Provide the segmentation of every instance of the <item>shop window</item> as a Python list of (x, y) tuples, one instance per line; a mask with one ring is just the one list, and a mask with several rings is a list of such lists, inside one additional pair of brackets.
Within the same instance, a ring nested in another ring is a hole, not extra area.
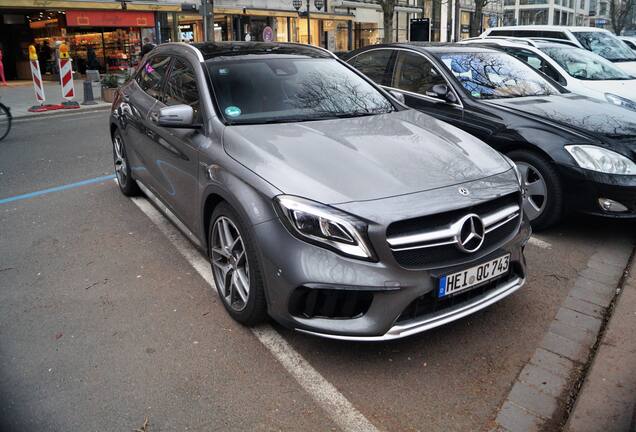
[(437, 69), (431, 64), (429, 60), (421, 55), (402, 51), (398, 55), (395, 68), (393, 87), (407, 91), (424, 95), (429, 90), (435, 85), (440, 84), (447, 84), (447, 82)]
[(156, 99), (160, 99), (162, 86), (170, 63), (170, 58), (163, 56), (157, 56), (150, 59), (142, 68), (137, 78), (137, 82), (144, 91), (152, 97)]
[(388, 85), (390, 81), (391, 75), (389, 68), (389, 61), (393, 51), (386, 49), (378, 49), (365, 52), (355, 57), (351, 63), (354, 67), (364, 74), (369, 78), (375, 82), (382, 85)]
[(199, 101), (199, 95), (195, 72), (191, 66), (186, 62), (176, 58), (173, 67), (166, 85), (165, 94), (165, 102), (167, 106), (183, 104), (191, 106), (195, 113), (195, 119), (198, 119), (200, 106)]

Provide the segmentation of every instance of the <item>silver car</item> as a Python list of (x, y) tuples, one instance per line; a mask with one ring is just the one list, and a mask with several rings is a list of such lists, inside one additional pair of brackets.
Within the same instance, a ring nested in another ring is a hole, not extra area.
[(228, 313), (242, 324), (253, 325), (269, 316), (285, 326), (316, 335), (347, 340), (383, 340), (404, 337), (453, 321), (493, 304), (522, 287), (526, 275), (523, 249), (531, 231), (521, 209), (519, 178), (512, 162), (469, 134), (422, 113), (405, 108), (396, 98), (324, 50), (303, 45), (260, 43), (226, 43), (191, 45), (177, 43), (161, 45), (147, 55), (137, 73), (118, 91), (110, 120), (115, 168), (121, 190), (126, 196), (143, 192), (209, 256), (218, 292)]

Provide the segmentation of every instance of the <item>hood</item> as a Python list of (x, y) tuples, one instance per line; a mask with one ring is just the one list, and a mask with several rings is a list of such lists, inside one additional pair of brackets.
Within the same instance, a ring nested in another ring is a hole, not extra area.
[(630, 61), (626, 62), (614, 62), (613, 64), (617, 67), (631, 75), (635, 77), (636, 77), (636, 61)]
[(594, 97), (601, 98), (605, 101), (604, 93), (610, 93), (636, 102), (636, 79), (630, 80), (579, 80), (580, 84), (586, 88), (592, 89), (595, 92)]
[(579, 95), (566, 94), (543, 97), (528, 97), (493, 100), (486, 101), (487, 104), (508, 108), (521, 113), (528, 113), (541, 118), (549, 122), (556, 123), (593, 136), (617, 139), (636, 138), (636, 112), (609, 103)]
[(283, 192), (328, 204), (370, 200), (434, 189), (484, 178), (507, 171), (511, 167), (499, 154), (481, 141), (454, 127), (414, 110), (406, 110), (380, 115), (296, 123), (226, 126), (223, 140), (226, 153)]

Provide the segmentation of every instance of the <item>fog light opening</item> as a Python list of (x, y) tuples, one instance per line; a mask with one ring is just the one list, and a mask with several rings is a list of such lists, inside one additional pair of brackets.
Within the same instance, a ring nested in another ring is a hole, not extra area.
[(598, 202), (602, 210), (609, 212), (617, 213), (624, 212), (628, 211), (628, 208), (624, 205), (618, 202), (608, 198), (598, 198)]

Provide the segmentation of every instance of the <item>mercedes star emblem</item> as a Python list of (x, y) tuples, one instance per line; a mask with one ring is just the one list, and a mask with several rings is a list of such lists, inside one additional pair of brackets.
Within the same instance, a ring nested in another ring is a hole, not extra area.
[(485, 236), (485, 230), (484, 225), (480, 217), (475, 214), (468, 214), (459, 221), (460, 228), (461, 227), (456, 239), (458, 248), (465, 253), (471, 253), (477, 251), (482, 246)]

